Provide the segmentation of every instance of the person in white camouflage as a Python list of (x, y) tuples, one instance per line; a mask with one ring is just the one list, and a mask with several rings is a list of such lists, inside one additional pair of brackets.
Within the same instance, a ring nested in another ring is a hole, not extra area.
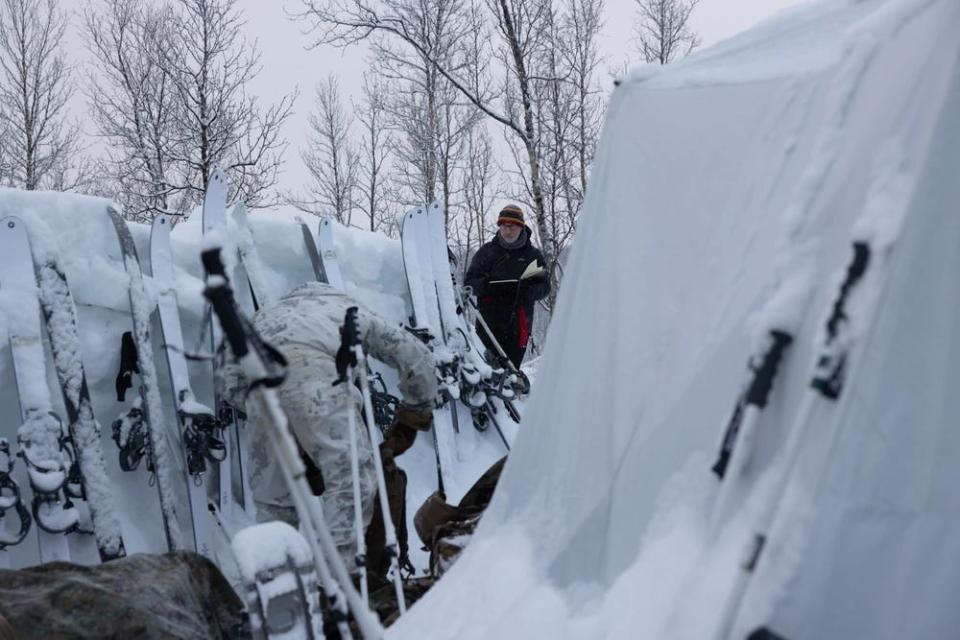
[[(356, 548), (349, 443), (348, 412), (354, 411), (358, 432), (358, 453), (364, 525), (368, 527), (373, 516), (376, 487), (373, 452), (355, 396), (347, 384), (332, 385), (338, 376), (334, 360), (341, 341), (339, 330), (349, 307), (359, 306), (358, 321), (364, 352), (397, 370), (402, 401), (382, 449), (385, 467), (411, 445), (417, 431), (429, 429), (437, 386), (434, 357), (425, 345), (411, 333), (368, 311), (350, 297), (323, 283), (309, 283), (300, 286), (276, 302), (261, 308), (254, 317), (254, 326), (262, 338), (281, 352), (288, 359), (287, 377), (278, 389), (282, 406), (309, 467), (314, 466), (323, 477), (310, 479), (316, 494), (322, 492), (324, 512), (330, 531), (348, 567), (352, 567)], [(250, 459), (250, 481), (259, 521), (282, 520), (297, 527), (297, 518), (280, 469), (264, 431), (266, 422), (251, 403), (248, 407), (248, 419), (252, 429)], [(220, 385), (226, 400), (241, 408), (247, 387), (237, 365), (227, 364), (221, 367)]]

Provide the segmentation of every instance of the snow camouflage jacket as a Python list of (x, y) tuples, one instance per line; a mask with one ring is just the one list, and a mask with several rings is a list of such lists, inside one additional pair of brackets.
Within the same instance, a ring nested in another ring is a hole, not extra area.
[(532, 328), (535, 302), (545, 297), (550, 291), (549, 279), (545, 277), (532, 278), (518, 283), (490, 284), (494, 280), (517, 280), (532, 261), (537, 260), (544, 268), (548, 268), (540, 251), (531, 242), (532, 231), (526, 225), (522, 234), (525, 242), (517, 249), (506, 249), (500, 244), (496, 236), (480, 248), (471, 261), (465, 279), (465, 285), (470, 286), (478, 300), (478, 308), (501, 344), (509, 351), (511, 346), (525, 348)]
[[(322, 283), (306, 283), (272, 304), (264, 307), (254, 316), (254, 324), (261, 337), (284, 354), (288, 361), (287, 377), (278, 390), (281, 402), (300, 445), (322, 472), (325, 485), (323, 497), (325, 515), (335, 540), (350, 567), (354, 553), (353, 506), (349, 448), (348, 412), (353, 410), (358, 430), (358, 452), (364, 521), (368, 525), (372, 516), (376, 486), (371, 445), (360, 414), (359, 393), (353, 384), (332, 385), (336, 377), (335, 355), (340, 345), (340, 329), (348, 307), (359, 306), (358, 323), (365, 352), (394, 368), (399, 374), (399, 388), (405, 404), (416, 409), (432, 408), (437, 391), (434, 357), (423, 343), (407, 331), (367, 311), (353, 299)], [(260, 520), (280, 519), (295, 524), (295, 517), (288, 492), (264, 431), (264, 417), (257, 415), (254, 402), (247, 406), (252, 432), (250, 458), (250, 481)], [(223, 365), (218, 383), (226, 400), (237, 407), (243, 406), (247, 385), (238, 366), (231, 363)]]

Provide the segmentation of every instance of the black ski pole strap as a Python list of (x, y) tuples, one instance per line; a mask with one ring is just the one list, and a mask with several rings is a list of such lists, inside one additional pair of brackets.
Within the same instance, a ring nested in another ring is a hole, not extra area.
[(251, 348), (255, 350), (267, 372), (262, 378), (251, 382), (250, 391), (258, 386), (273, 387), (279, 386), (285, 378), (287, 361), (281, 352), (261, 339), (250, 322), (242, 316), (237, 307), (220, 255), (220, 248), (212, 248), (202, 252), (201, 257), (207, 276), (204, 294), (218, 318), (226, 341), (237, 361), (242, 360), (250, 352)]
[(225, 271), (220, 255), (220, 248), (216, 248), (203, 251), (201, 257), (207, 276), (207, 285), (204, 290), (204, 294), (218, 318), (225, 337), (235, 357), (239, 360), (247, 355), (249, 348), (244, 330)]
[(357, 317), (359, 307), (353, 306), (347, 309), (344, 322), (340, 329), (341, 343), (335, 358), (335, 363), (338, 377), (332, 384), (336, 385), (348, 381), (348, 374), (351, 367), (355, 367), (358, 363), (353, 347), (361, 343)]
[(251, 383), (248, 392), (260, 386), (271, 388), (278, 387), (286, 378), (287, 359), (279, 350), (269, 343), (262, 340), (248, 319), (241, 315), (240, 320), (249, 342), (257, 353), (269, 374)]
[(132, 387), (132, 377), (134, 373), (139, 374), (140, 372), (138, 364), (137, 352), (137, 348), (131, 332), (127, 331), (122, 334), (121, 345), (120, 364), (118, 374), (116, 378), (115, 385), (117, 396), (117, 402), (124, 402), (126, 391)]

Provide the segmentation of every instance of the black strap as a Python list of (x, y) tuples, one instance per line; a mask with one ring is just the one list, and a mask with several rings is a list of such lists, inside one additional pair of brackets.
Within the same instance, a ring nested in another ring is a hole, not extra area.
[(132, 387), (132, 377), (133, 373), (140, 374), (137, 355), (137, 348), (131, 332), (127, 331), (122, 334), (121, 345), (120, 364), (115, 384), (118, 402), (125, 402), (125, 392)]
[(341, 343), (335, 358), (335, 363), (338, 377), (332, 384), (337, 385), (347, 381), (348, 370), (358, 364), (353, 347), (360, 344), (360, 334), (357, 319), (358, 307), (352, 306), (347, 309), (344, 322), (340, 329)]

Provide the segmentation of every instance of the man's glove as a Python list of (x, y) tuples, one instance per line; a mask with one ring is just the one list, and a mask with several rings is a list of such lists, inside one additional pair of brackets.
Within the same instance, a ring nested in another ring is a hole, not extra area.
[(386, 431), (384, 440), (381, 444), (381, 453), (385, 459), (398, 457), (408, 450), (414, 443), (418, 432), (428, 430), (432, 423), (432, 413), (429, 409), (423, 410), (413, 409), (401, 403), (396, 410), (393, 424)]
[(405, 426), (416, 431), (426, 431), (430, 429), (432, 422), (433, 415), (431, 410), (427, 409), (421, 410), (411, 408), (402, 403), (397, 408), (395, 414), (395, 422), (399, 425)]

